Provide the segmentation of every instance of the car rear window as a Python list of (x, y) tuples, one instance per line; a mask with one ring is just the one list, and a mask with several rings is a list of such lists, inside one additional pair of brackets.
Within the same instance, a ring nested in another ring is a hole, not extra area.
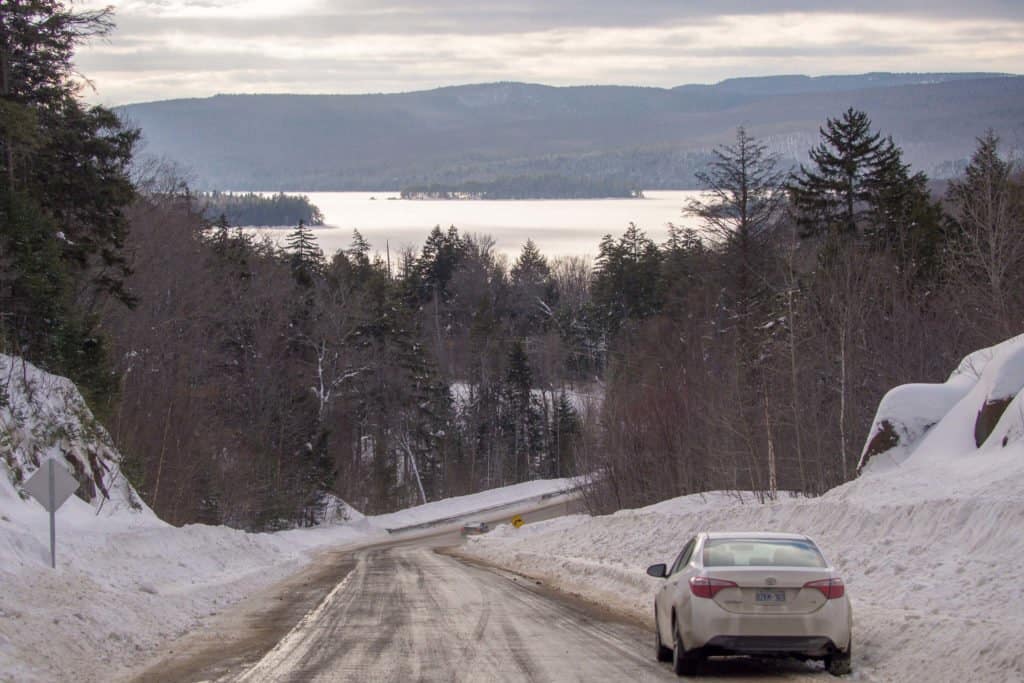
[(796, 539), (755, 539), (732, 538), (728, 539), (709, 539), (705, 544), (703, 552), (703, 565), (709, 567), (742, 566), (776, 566), (825, 568), (827, 564), (816, 546), (811, 541)]

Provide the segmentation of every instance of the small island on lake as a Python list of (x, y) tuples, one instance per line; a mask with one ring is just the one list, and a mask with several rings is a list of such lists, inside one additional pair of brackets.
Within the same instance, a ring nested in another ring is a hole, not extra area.
[(223, 216), (229, 225), (269, 227), (288, 226), (295, 226), (301, 221), (310, 226), (322, 226), (324, 221), (321, 210), (304, 195), (288, 195), (281, 193), (266, 195), (252, 192), (237, 193), (213, 191), (198, 194), (197, 198), (206, 219), (210, 221), (217, 221)]
[(598, 179), (576, 178), (558, 175), (529, 175), (499, 178), (489, 181), (471, 181), (451, 184), (435, 183), (407, 187), (402, 189), (400, 195), (402, 199), (421, 200), (489, 200), (512, 199), (592, 199), (615, 198), (643, 198), (642, 191), (623, 182), (613, 179)]

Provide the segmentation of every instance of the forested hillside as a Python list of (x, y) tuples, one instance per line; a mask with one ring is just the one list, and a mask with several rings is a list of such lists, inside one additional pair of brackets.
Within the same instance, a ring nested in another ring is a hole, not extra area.
[(702, 220), (701, 230), (673, 229), (666, 243), (655, 244), (634, 224), (602, 240), (594, 264), (579, 258), (546, 259), (530, 241), (512, 262), (495, 253), (490, 238), (438, 225), (394, 266), (371, 252), (357, 232), (349, 249), (324, 255), (303, 221), (280, 246), (220, 221), (211, 223), (193, 192), (168, 167), (150, 166), (134, 180), (127, 174), (137, 136), (107, 110), (83, 105), (70, 77), (73, 45), (109, 29), (109, 13), (69, 14), (61, 3), (41, 3), (6, 12), (0, 54), (12, 77), (3, 83), (0, 170), (0, 350), (75, 380), (123, 455), (122, 469), (155, 512), (172, 523), (213, 522), (263, 530), (317, 522), (342, 499), (370, 513), (531, 479), (581, 473), (589, 477), (588, 501), (598, 510), (619, 509), (709, 489), (746, 489), (769, 497), (784, 489), (814, 495), (856, 475), (856, 456), (883, 392), (906, 381), (939, 380), (957, 358), (1019, 332), (1024, 301), (1024, 187), (996, 132), (977, 129), (969, 163), (939, 198), (885, 127), (858, 109), (831, 111), (813, 124), (822, 130), (792, 156), (807, 159), (794, 173), (773, 144), (742, 127), (707, 152), (708, 162), (695, 178), (710, 194), (684, 209)]
[(505, 182), (517, 177), (552, 177), (644, 189), (683, 189), (697, 187), (696, 173), (706, 169), (713, 146), (729, 142), (737, 126), (744, 125), (780, 156), (785, 167), (804, 159), (823, 119), (849, 106), (865, 111), (904, 148), (908, 161), (931, 175), (953, 176), (961, 170), (980, 130), (999, 129), (1010, 147), (1024, 138), (1024, 78), (985, 74), (880, 74), (810, 78), (798, 76), (734, 79), (711, 85), (690, 85), (671, 89), (632, 87), (556, 87), (519, 83), (493, 83), (396, 94), (350, 95), (230, 95), (129, 105), (117, 109), (119, 115), (142, 130), (146, 154), (173, 159), (193, 171), (199, 189), (319, 191), (340, 190), (394, 190), (415, 186)]

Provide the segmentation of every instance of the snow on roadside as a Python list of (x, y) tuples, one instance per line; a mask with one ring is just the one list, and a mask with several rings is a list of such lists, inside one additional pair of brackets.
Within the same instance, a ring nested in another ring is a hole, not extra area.
[[(469, 542), (466, 553), (519, 570), (552, 585), (650, 621), (659, 582), (643, 572), (648, 564), (671, 561), (690, 535), (702, 530), (756, 530), (801, 532), (814, 537), (846, 581), (854, 605), (854, 676), (868, 680), (997, 681), (1024, 680), (1024, 569), (1024, 452), (1024, 395), (1019, 384), (1016, 359), (1024, 342), (1019, 339), (970, 356), (969, 373), (960, 368), (950, 379), (955, 388), (940, 393), (939, 423), (919, 430), (899, 458), (881, 458), (859, 478), (816, 499), (786, 497), (762, 505), (724, 492), (682, 497), (645, 508), (596, 517), (583, 515), (529, 525), (517, 531), (505, 526)], [(994, 393), (1016, 396), (982, 447), (974, 446), (974, 423), (985, 400)]]
[[(107, 681), (123, 676), (177, 637), (202, 627), (208, 617), (303, 568), (322, 549), (386, 539), (385, 528), (452, 516), (562, 490), (569, 481), (537, 482), (439, 502), (380, 517), (364, 517), (339, 500), (332, 502), (333, 513), (347, 515), (349, 523), (257, 535), (219, 526), (189, 525), (178, 529), (163, 522), (142, 502), (119, 472), (120, 456), (71, 383), (12, 357), (0, 355), (0, 682)], [(39, 504), (18, 492), (21, 484), (49, 456), (56, 457), (92, 485), (81, 489), (89, 501), (73, 495), (57, 513), (57, 569), (50, 570), (48, 515)]]
[[(120, 471), (120, 457), (106, 431), (98, 424), (71, 381), (47, 373), (19, 359), (0, 354), (0, 646), (0, 681), (110, 680), (129, 663), (175, 637), (196, 627), (203, 617), (294, 571), (307, 560), (297, 543), (268, 535), (254, 535), (221, 527), (193, 526), (178, 529), (164, 523), (142, 502)], [(18, 489), (47, 457), (53, 457), (75, 474), (81, 488), (56, 513), (57, 569), (50, 569), (49, 520), (44, 508)]]
[(471, 515), (478, 511), (493, 507), (509, 505), (544, 496), (552, 496), (577, 488), (579, 483), (571, 478), (537, 480), (516, 484), (468, 495), (441, 500), (395, 512), (368, 518), (374, 526), (380, 529), (393, 529), (431, 522), (436, 520)]
[(174, 528), (151, 516), (128, 515), (98, 516), (88, 504), (74, 497), (57, 513), (57, 571), (49, 568), (48, 523), (45, 511), (34, 502), (17, 499), (0, 464), (0, 681), (23, 682), (66, 680), (101, 681), (116, 679), (177, 637), (202, 627), (208, 617), (303, 568), (320, 549), (373, 542), (389, 538), (383, 530), (397, 520), (409, 523), (447, 517), (563, 489), (566, 482), (537, 482), (434, 503), (386, 516), (363, 518), (348, 524), (256, 535), (223, 527), (196, 525)]

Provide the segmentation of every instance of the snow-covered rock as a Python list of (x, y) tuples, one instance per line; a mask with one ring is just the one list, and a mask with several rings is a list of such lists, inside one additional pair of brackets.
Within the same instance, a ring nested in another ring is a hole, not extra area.
[[(1024, 388), (1024, 334), (966, 356), (944, 384), (909, 384), (894, 388), (884, 396), (878, 408), (858, 465), (858, 471), (889, 469), (902, 463), (910, 457), (929, 458), (938, 453), (950, 452), (949, 444), (943, 441), (944, 437), (933, 437), (933, 432), (956, 437), (958, 446), (951, 450), (959, 455), (985, 444), (1005, 414), (1014, 419), (1005, 409)], [(963, 423), (963, 414), (973, 412), (971, 436), (973, 448), (968, 446), (965, 434), (960, 428)], [(948, 417), (951, 427), (938, 428)], [(1013, 427), (1006, 425), (1001, 432), (1004, 436)]]
[(47, 457), (53, 457), (66, 466), (80, 483), (76, 496), (88, 504), (99, 514), (116, 514), (122, 511), (132, 511), (140, 515), (154, 518), (153, 514), (141, 500), (120, 470), (121, 458), (107, 432), (94, 417), (75, 386), (70, 380), (50, 374), (19, 358), (0, 354), (0, 470), (0, 498), (28, 497), (19, 488)]

